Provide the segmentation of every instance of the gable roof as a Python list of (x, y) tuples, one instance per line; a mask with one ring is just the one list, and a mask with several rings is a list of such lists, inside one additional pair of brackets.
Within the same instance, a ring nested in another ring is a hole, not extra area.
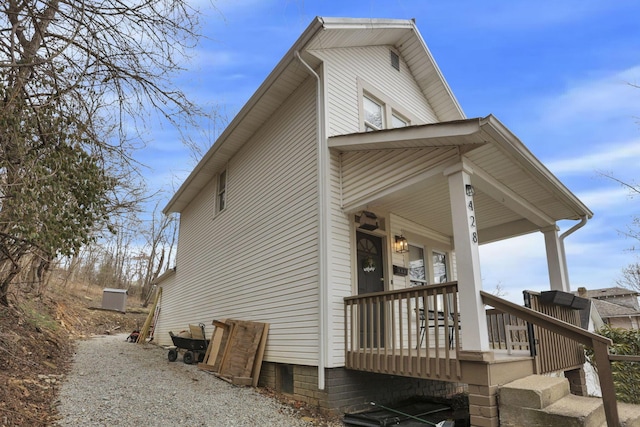
[(413, 20), (333, 18), (316, 17), (284, 56), (203, 157), (183, 183), (163, 210), (164, 213), (181, 212), (226, 164), (229, 160), (240, 148), (269, 118), (276, 109), (282, 104), (309, 75), (295, 57), (298, 51), (306, 63), (315, 68), (320, 64), (320, 59), (306, 52), (307, 49), (385, 45), (394, 46), (404, 58), (423, 93), (429, 100), (439, 120), (446, 121), (464, 119), (464, 114), (418, 31)]

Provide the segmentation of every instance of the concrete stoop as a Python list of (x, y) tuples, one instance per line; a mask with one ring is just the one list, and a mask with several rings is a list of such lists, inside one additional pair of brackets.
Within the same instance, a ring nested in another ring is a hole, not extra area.
[[(606, 420), (601, 398), (575, 396), (570, 394), (568, 381), (564, 378), (533, 375), (501, 386), (499, 390), (499, 415), (501, 427), (606, 427)], [(621, 427), (640, 427), (640, 406), (618, 403), (618, 409)]]

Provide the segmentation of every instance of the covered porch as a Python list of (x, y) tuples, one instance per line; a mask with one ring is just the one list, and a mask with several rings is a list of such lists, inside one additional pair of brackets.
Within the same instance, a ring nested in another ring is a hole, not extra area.
[[(353, 275), (357, 297), (366, 297), (370, 292), (393, 291), (408, 292), (416, 286), (431, 286), (447, 281), (457, 281), (455, 294), (447, 287), (439, 291), (445, 293), (427, 304), (427, 293), (422, 296), (424, 313), (438, 312), (446, 299), (445, 322), (454, 322), (447, 316), (455, 316), (455, 327), (445, 326), (440, 328), (454, 345), (466, 352), (481, 353), (493, 352), (484, 305), (480, 293), (483, 289), (479, 245), (539, 231), (544, 235), (550, 289), (569, 292), (569, 285), (564, 249), (564, 238), (584, 224), (593, 213), (574, 195), (494, 116), (488, 117), (329, 137), (329, 148), (340, 155), (340, 191), (343, 210), (356, 218), (353, 237), (357, 251), (352, 263), (356, 271)], [(407, 248), (413, 244), (420, 250), (426, 240), (447, 246), (444, 280), (439, 280), (425, 256), (423, 266), (425, 280), (419, 281), (413, 274), (416, 265)], [(381, 263), (372, 286), (364, 283), (371, 274), (361, 265), (367, 249), (361, 247), (361, 237), (373, 236), (371, 250), (383, 253), (374, 261)], [(420, 339), (419, 328), (397, 330), (408, 344)], [(557, 222), (563, 220), (577, 221), (570, 230), (560, 236)], [(382, 219), (373, 227), (363, 227), (361, 218), (371, 214)], [(403, 315), (419, 317), (420, 313), (414, 309), (422, 304), (414, 300)], [(400, 239), (405, 241), (402, 249), (394, 245)], [(383, 241), (378, 250), (375, 239)]]
[[(490, 423), (495, 422), (497, 385), (533, 374), (578, 369), (584, 362), (583, 344), (598, 338), (581, 336), (576, 310), (538, 305), (538, 296), (531, 292), (531, 307), (521, 314), (519, 305), (498, 302), (483, 290), (479, 245), (540, 231), (544, 237), (548, 276), (548, 290), (570, 291), (563, 239), (586, 223), (593, 213), (574, 195), (494, 116), (481, 118), (330, 137), (329, 148), (340, 155), (340, 191), (343, 211), (354, 217), (353, 295), (344, 298), (345, 365), (348, 369), (467, 384), (479, 393), (477, 399), (488, 407)], [(439, 278), (428, 256), (423, 257), (424, 280), (413, 274), (418, 259), (406, 249), (412, 245), (427, 254), (435, 254), (437, 245), (451, 249), (437, 252), (446, 255), (445, 274)], [(382, 240), (382, 256), (371, 265), (363, 263), (363, 232)], [(386, 273), (379, 272), (373, 283), (384, 283), (384, 289), (366, 286), (367, 272), (379, 259)], [(575, 221), (574, 225), (560, 236), (557, 223), (563, 220)], [(362, 221), (363, 216), (373, 216), (379, 221), (373, 226)], [(557, 327), (561, 329), (561, 335), (548, 331)]]
[(557, 320), (558, 333), (528, 322), (514, 314), (489, 307), (485, 312), (490, 352), (465, 351), (461, 336), (461, 315), (458, 302), (460, 298), (457, 281), (443, 284), (375, 293), (345, 298), (345, 364), (347, 368), (378, 373), (454, 382), (488, 385), (502, 383), (526, 376), (580, 368), (585, 361), (583, 346), (562, 332), (563, 323), (579, 328), (580, 322), (578, 311), (570, 307), (543, 303), (539, 292), (525, 292), (528, 308)]

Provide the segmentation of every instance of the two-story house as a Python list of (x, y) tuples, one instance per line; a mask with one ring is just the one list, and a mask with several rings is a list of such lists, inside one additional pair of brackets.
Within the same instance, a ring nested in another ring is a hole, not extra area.
[[(155, 335), (159, 344), (170, 344), (168, 331), (182, 329), (188, 324), (228, 317), (270, 323), (261, 382), (299, 398), (331, 409), (355, 407), (377, 399), (400, 398), (407, 395), (452, 395), (468, 385), (471, 405), (495, 407), (495, 386), (534, 370), (528, 352), (498, 353), (490, 337), (482, 294), (479, 245), (534, 232), (544, 233), (550, 289), (568, 291), (563, 239), (586, 222), (593, 213), (554, 176), (503, 123), (493, 116), (467, 119), (412, 20), (317, 18), (307, 27), (177, 191), (164, 210), (181, 214), (176, 269), (162, 276), (163, 295)], [(556, 223), (560, 220), (575, 220), (577, 225), (560, 237)], [(497, 416), (492, 409), (485, 416), (493, 426)]]

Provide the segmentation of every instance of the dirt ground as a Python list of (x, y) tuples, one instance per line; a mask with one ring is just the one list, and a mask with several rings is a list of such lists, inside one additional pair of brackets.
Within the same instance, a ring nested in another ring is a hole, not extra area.
[(0, 385), (0, 426), (48, 426), (53, 424), (57, 417), (56, 404), (58, 387), (68, 371), (74, 350), (74, 341), (88, 337), (93, 334), (118, 333), (129, 332), (142, 326), (147, 316), (146, 310), (141, 310), (138, 300), (129, 297), (127, 313), (91, 309), (101, 305), (100, 290), (90, 291), (82, 288), (80, 297), (63, 289), (49, 289), (45, 296), (37, 297), (30, 295), (13, 295), (11, 307), (0, 306)]
[[(52, 426), (58, 418), (56, 406), (58, 389), (70, 367), (76, 340), (88, 338), (92, 335), (129, 333), (142, 327), (148, 315), (148, 309), (142, 309), (138, 298), (129, 297), (127, 301), (127, 313), (122, 313), (97, 309), (102, 301), (102, 289), (90, 289), (80, 286), (74, 289), (52, 287), (41, 298), (30, 295), (14, 295), (11, 299), (14, 303), (9, 307), (0, 306), (0, 396), (0, 426)], [(261, 388), (257, 390), (296, 409), (302, 418), (317, 426), (340, 425), (339, 417), (324, 413), (311, 406), (293, 400), (268, 389)]]

